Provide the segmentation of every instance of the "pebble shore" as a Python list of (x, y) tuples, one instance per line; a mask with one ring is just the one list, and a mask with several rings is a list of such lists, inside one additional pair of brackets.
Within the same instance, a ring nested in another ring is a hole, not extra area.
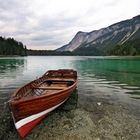
[[(109, 103), (104, 100), (103, 100), (99, 102), (95, 100), (92, 104), (92, 109), (88, 107), (88, 103), (86, 108), (81, 106), (83, 105), (77, 104), (77, 96), (72, 96), (69, 100), (57, 109), (49, 114), (45, 119), (41, 121), (41, 123), (36, 126), (24, 139), (27, 140), (139, 140), (140, 138), (140, 114), (136, 114), (130, 111), (129, 107), (125, 105), (114, 105)], [(2, 112), (0, 118), (0, 140), (24, 140), (18, 134), (15, 129), (11, 115), (8, 109), (8, 108), (3, 111)]]

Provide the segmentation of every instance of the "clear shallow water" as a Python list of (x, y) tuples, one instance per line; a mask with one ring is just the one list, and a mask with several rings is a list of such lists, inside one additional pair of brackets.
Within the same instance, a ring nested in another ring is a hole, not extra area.
[(86, 97), (92, 99), (94, 98), (99, 99), (107, 99), (114, 102), (129, 102), (130, 104), (136, 102), (140, 103), (140, 57), (104, 57), (72, 56), (30, 56), (26, 57), (9, 57), (5, 58), (5, 57), (0, 58), (0, 106), (2, 106), (4, 102), (8, 100), (10, 94), (15, 88), (19, 87), (32, 80), (44, 74), (47, 70), (54, 69), (76, 69), (78, 72), (79, 83), (78, 84), (78, 94), (79, 98), (83, 96), (86, 101)]

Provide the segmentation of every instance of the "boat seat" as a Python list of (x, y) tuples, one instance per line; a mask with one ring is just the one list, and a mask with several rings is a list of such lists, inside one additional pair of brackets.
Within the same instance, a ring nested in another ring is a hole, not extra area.
[(54, 79), (49, 79), (44, 82), (51, 82), (62, 83), (75, 82), (72, 80), (66, 80)]
[(51, 90), (61, 90), (67, 88), (65, 87), (36, 87), (36, 89)]

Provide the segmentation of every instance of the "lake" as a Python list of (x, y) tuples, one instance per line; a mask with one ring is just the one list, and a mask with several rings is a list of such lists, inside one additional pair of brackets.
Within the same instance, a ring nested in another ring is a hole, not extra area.
[(48, 70), (53, 69), (74, 69), (78, 71), (78, 76), (79, 80), (77, 89), (78, 93), (78, 104), (85, 107), (87, 101), (91, 103), (95, 101), (98, 102), (102, 102), (102, 99), (106, 100), (111, 103), (128, 103), (131, 107), (134, 104), (140, 104), (140, 57), (105, 57), (83, 56), (30, 56), (26, 57), (1, 57), (0, 60), (0, 106), (3, 107), (4, 102), (8, 100), (12, 91), (18, 87), (22, 86), (31, 80), (35, 79), (43, 74)]

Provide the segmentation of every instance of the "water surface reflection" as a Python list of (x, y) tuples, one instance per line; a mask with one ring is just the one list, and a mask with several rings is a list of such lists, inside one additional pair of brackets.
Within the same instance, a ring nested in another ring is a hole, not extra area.
[[(78, 76), (79, 80), (78, 85), (78, 89), (79, 99), (84, 99), (77, 102), (81, 102), (85, 99), (87, 101), (93, 99), (106, 99), (112, 102), (118, 102), (116, 101), (126, 102), (130, 102), (128, 103), (139, 101), (140, 95), (140, 57), (135, 58), (135, 57), (130, 58), (112, 57), (100, 57), (68, 56), (30, 56), (26, 57), (18, 57), (0, 58), (0, 101), (3, 102), (9, 98), (9, 94), (16, 88), (21, 86), (30, 81), (43, 74), (48, 70), (53, 69), (74, 69), (78, 71)], [(80, 98), (84, 96), (85, 98)]]
[[(80, 78), (79, 89), (84, 92), (87, 96), (87, 93), (91, 95), (98, 96), (104, 96), (113, 99), (125, 100), (124, 101), (131, 99), (127, 97), (129, 97), (137, 99), (139, 99), (140, 95), (140, 84), (139, 86), (140, 78), (140, 59), (127, 59), (122, 59), (116, 58), (112, 59), (104, 57), (100, 58), (90, 57), (85, 57), (88, 59), (84, 60), (80, 60), (75, 62), (75, 65), (76, 69), (80, 70)], [(124, 93), (128, 94), (128, 96), (124, 96), (126, 95)]]
[(23, 73), (26, 66), (26, 59), (23, 58), (25, 57), (17, 57), (13, 58), (15, 57), (10, 58), (12, 57), (9, 57), (5, 58), (0, 58), (0, 106), (2, 106), (4, 101), (8, 100), (9, 94), (7, 94), (11, 92), (11, 90), (15, 89), (16, 86), (20, 85), (20, 84), (22, 80)]

